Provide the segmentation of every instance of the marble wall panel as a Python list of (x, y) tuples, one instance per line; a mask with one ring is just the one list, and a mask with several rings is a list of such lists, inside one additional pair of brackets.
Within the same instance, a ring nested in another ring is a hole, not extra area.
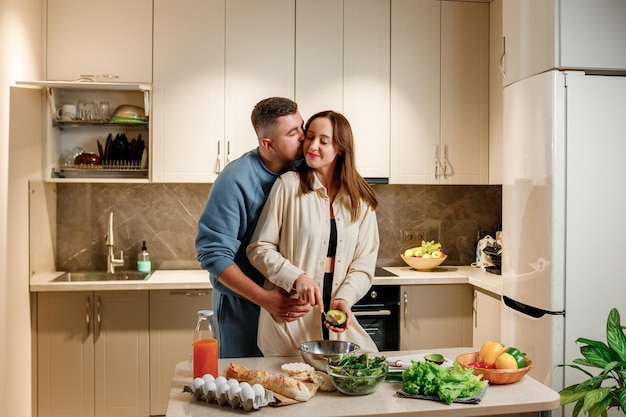
[[(79, 184), (70, 183), (57, 185), (57, 270), (104, 270), (106, 266), (106, 247), (107, 221), (109, 212), (114, 212), (115, 240), (115, 253), (124, 250), (125, 269), (135, 269), (142, 242), (146, 241), (155, 269), (199, 269), (194, 247), (197, 223), (210, 189), (210, 184)], [(381, 241), (378, 266), (403, 266), (400, 253), (412, 246), (403, 242), (403, 230), (423, 232), (426, 240), (440, 241), (448, 257), (444, 265), (464, 265), (473, 262), (477, 231), (494, 234), (496, 225), (501, 223), (501, 186), (414, 185), (374, 185), (380, 204), (377, 214)]]

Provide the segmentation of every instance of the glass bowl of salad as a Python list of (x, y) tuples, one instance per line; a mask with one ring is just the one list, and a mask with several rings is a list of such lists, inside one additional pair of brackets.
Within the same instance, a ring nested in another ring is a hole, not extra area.
[(364, 353), (360, 355), (344, 355), (338, 360), (330, 360), (327, 366), (327, 371), (335, 388), (343, 394), (352, 396), (371, 394), (385, 381), (388, 370), (388, 365), (385, 356), (376, 357)]

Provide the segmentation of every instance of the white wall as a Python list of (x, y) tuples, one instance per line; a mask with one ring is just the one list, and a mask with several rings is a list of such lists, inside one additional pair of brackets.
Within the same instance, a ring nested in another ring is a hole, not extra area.
[(10, 87), (17, 79), (40, 79), (42, 70), (42, 11), (41, 0), (1, 0), (0, 5), (0, 416), (29, 416), (34, 413), (31, 386), (32, 379), (30, 301), (28, 286), (28, 179), (40, 178), (41, 136), (41, 93), (33, 90), (17, 90)]

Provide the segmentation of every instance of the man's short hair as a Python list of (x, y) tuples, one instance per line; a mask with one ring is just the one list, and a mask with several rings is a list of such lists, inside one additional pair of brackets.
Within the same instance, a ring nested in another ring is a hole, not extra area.
[(273, 135), (277, 119), (280, 117), (293, 114), (298, 111), (297, 103), (290, 99), (281, 97), (269, 97), (257, 103), (252, 111), (251, 118), (252, 123), (258, 138), (269, 137)]

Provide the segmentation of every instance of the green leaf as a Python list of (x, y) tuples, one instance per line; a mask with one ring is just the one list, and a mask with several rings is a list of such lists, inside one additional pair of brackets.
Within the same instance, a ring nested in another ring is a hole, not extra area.
[(619, 358), (615, 352), (607, 346), (603, 345), (604, 346), (584, 346), (579, 349), (581, 353), (592, 365), (597, 367), (604, 368), (606, 364), (614, 360), (619, 360)]
[(588, 411), (597, 405), (595, 404), (601, 403), (609, 394), (612, 388), (608, 387), (604, 387), (606, 388), (601, 388), (589, 391), (585, 394), (584, 398), (584, 402), (583, 411), (587, 413), (590, 412)]
[(622, 389), (619, 393), (619, 405), (622, 411), (626, 410), (626, 389)]
[[(578, 390), (578, 385), (573, 385), (564, 389), (559, 392), (560, 396), (560, 404), (563, 405), (568, 404), (574, 402), (583, 400), (587, 391), (585, 390)], [(582, 407), (582, 401), (581, 404)]]
[(614, 350), (622, 361), (626, 361), (626, 336), (621, 327), (619, 311), (614, 307), (610, 312), (607, 321), (606, 331), (607, 333), (607, 341), (610, 348)]
[(574, 410), (573, 408), (572, 416), (578, 416), (582, 410), (584, 403), (584, 399), (580, 399), (575, 405)]

